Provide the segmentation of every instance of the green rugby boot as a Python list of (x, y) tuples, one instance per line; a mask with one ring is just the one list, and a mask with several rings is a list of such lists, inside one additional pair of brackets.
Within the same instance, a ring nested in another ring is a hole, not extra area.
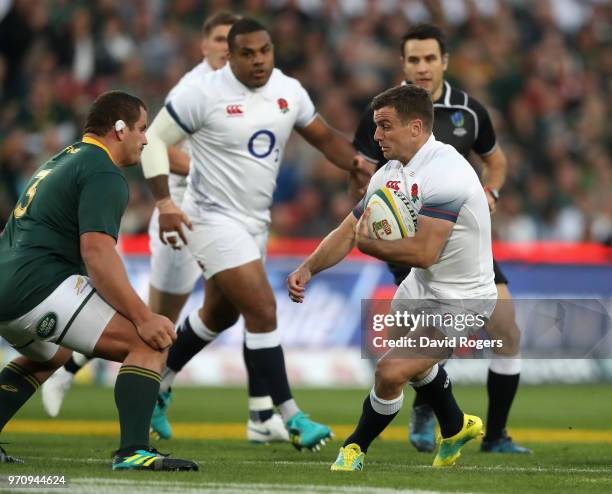
[(172, 398), (172, 390), (167, 390), (169, 391), (159, 393), (157, 401), (155, 405), (151, 420), (151, 429), (158, 439), (168, 439), (172, 437), (172, 429), (167, 417), (168, 408)]
[(159, 452), (153, 447), (148, 449), (140, 449), (132, 451), (126, 454), (115, 453), (112, 462), (112, 470), (116, 471), (121, 470), (141, 470), (164, 471), (196, 471), (199, 469), (198, 464), (190, 460), (176, 459), (169, 458), (167, 454), (163, 454)]
[(531, 454), (533, 451), (525, 447), (519, 445), (514, 442), (511, 437), (508, 436), (506, 430), (503, 430), (502, 436), (496, 439), (490, 440), (485, 437), (481, 444), (481, 452), (490, 453), (515, 454)]
[(329, 441), (333, 436), (331, 429), (327, 426), (310, 420), (307, 415), (300, 411), (290, 418), (287, 424), (290, 440), (296, 449), (301, 450), (305, 448), (313, 451), (317, 451)]

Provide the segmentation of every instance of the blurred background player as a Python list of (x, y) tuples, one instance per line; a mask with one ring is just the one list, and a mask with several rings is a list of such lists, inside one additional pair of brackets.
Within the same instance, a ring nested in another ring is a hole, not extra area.
[[(405, 80), (424, 88), (431, 94), (435, 113), (433, 133), (439, 141), (453, 145), (467, 160), (473, 152), (483, 161), (482, 181), (491, 213), (495, 212), (500, 190), (505, 182), (507, 163), (506, 158), (498, 143), (488, 112), (479, 102), (464, 92), (451, 86), (444, 78), (449, 59), (443, 34), (437, 26), (430, 24), (418, 24), (409, 29), (401, 40), (401, 59)], [(486, 452), (517, 453), (527, 453), (531, 451), (514, 443), (505, 431), (510, 409), (518, 387), (521, 367), (519, 352), (520, 333), (516, 323), (507, 280), (497, 263), (493, 262), (499, 301), (486, 329), (495, 335), (503, 333), (506, 344), (490, 362), (487, 384), (489, 400), (486, 425), (486, 434), (480, 449)], [(432, 409), (416, 394), (413, 406), (410, 428), (410, 442), (420, 451), (433, 451), (435, 447), (435, 419)], [(375, 167), (379, 168), (388, 162), (374, 136), (376, 126), (373, 119), (373, 111), (369, 108), (363, 115), (356, 133), (353, 144), (362, 156)], [(410, 267), (388, 264), (398, 287), (410, 272)], [(365, 189), (352, 186), (353, 197), (362, 197)]]
[[(407, 311), (411, 313), (477, 315), (488, 319), (494, 308), (497, 293), (494, 282), (491, 247), (491, 221), (486, 198), (472, 167), (454, 148), (436, 140), (432, 133), (434, 114), (431, 98), (425, 89), (412, 84), (405, 84), (388, 90), (373, 99), (371, 106), (375, 123), (375, 139), (389, 162), (374, 175), (360, 204), (345, 219), (288, 278), (289, 297), (300, 304), (304, 299), (305, 286), (315, 274), (333, 266), (346, 257), (355, 244), (364, 253), (386, 261), (414, 267), (409, 276), (403, 279), (394, 296), (390, 314)], [(354, 471), (363, 469), (365, 454), (373, 440), (380, 435), (402, 408), (404, 384), (410, 383), (421, 400), (432, 408), (440, 424), (441, 440), (433, 467), (452, 466), (460, 456), (462, 446), (482, 433), (481, 418), (462, 413), (454, 398), (449, 377), (437, 363), (452, 353), (449, 347), (423, 351), (424, 345), (413, 348), (392, 347), (377, 361), (374, 387), (364, 401), (362, 413), (357, 427), (345, 441), (331, 470)], [(367, 202), (374, 192), (387, 185), (392, 180), (418, 213), (418, 228), (414, 236), (391, 241), (370, 238), (368, 227), (369, 210)], [(413, 341), (457, 336), (455, 329), (442, 326), (406, 326)]]
[[(353, 160), (355, 152), (349, 141), (326, 124), (317, 114), (310, 98), (299, 82), (274, 69), (274, 48), (268, 31), (254, 19), (241, 19), (228, 31), (229, 63), (222, 69), (199, 80), (182, 85), (168, 97), (165, 107), (157, 115), (148, 134), (151, 146), (143, 156), (143, 168), (156, 200), (161, 238), (176, 248), (181, 242), (186, 244), (204, 272), (206, 295), (203, 308), (192, 313), (179, 328), (177, 341), (171, 350), (162, 381), (160, 400), (167, 401), (174, 378), (187, 362), (220, 333), (234, 324), (241, 314), (245, 321), (244, 357), (250, 375), (260, 378), (255, 382), (249, 381), (250, 410), (269, 413), (268, 417), (259, 416), (262, 422), (270, 418), (273, 405), (277, 407), (296, 447), (316, 449), (332, 434), (328, 427), (310, 420), (298, 407), (292, 396), (287, 377), (277, 324), (275, 299), (264, 269), (272, 197), (286, 142), (293, 128), (337, 166), (346, 170), (355, 170)], [(182, 206), (185, 213), (175, 205), (168, 191), (168, 160), (166, 148), (187, 137), (193, 151), (188, 186)], [(357, 180), (367, 183), (370, 175), (361, 170), (356, 170)], [(160, 433), (168, 429), (169, 425), (153, 422), (152, 427)], [(189, 226), (185, 233), (182, 224)], [(166, 414), (167, 405), (160, 412)]]
[[(137, 164), (146, 142), (147, 114), (145, 105), (140, 99), (123, 92), (114, 91), (99, 95), (89, 111), (82, 140), (66, 148), (41, 166), (28, 184), (0, 238), (0, 333), (22, 356), (13, 359), (0, 373), (0, 430), (16, 414), (46, 378), (67, 360), (70, 349), (123, 363), (115, 382), (115, 401), (118, 409), (121, 433), (120, 445), (112, 460), (112, 470), (198, 470), (197, 464), (188, 460), (170, 459), (149, 447), (149, 424), (159, 387), (161, 370), (167, 357), (167, 350), (176, 337), (173, 323), (165, 317), (152, 312), (131, 287), (125, 269), (115, 248), (121, 220), (128, 203), (128, 184), (119, 168)], [(0, 461), (18, 463), (0, 448)]]

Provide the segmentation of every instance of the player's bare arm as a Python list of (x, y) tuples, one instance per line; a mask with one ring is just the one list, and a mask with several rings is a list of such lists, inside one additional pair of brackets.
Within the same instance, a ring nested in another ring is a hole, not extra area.
[(104, 233), (96, 232), (88, 232), (80, 235), (80, 251), (89, 276), (96, 289), (105, 300), (120, 313), (133, 322), (140, 336), (148, 345), (157, 350), (162, 350), (169, 347), (175, 340), (176, 336), (172, 322), (164, 317), (153, 313), (136, 293), (129, 282), (127, 274), (115, 247), (115, 241), (113, 237)]
[(367, 208), (356, 227), (356, 240), (357, 246), (361, 252), (385, 261), (403, 265), (427, 269), (436, 263), (453, 227), (454, 223), (450, 221), (421, 215), (418, 216), (418, 229), (415, 236), (396, 240), (387, 240), (371, 239), (368, 230), (369, 208)]
[(370, 167), (365, 167), (360, 160), (355, 160), (357, 153), (351, 143), (339, 132), (328, 125), (318, 114), (313, 121), (305, 127), (300, 129), (296, 129), (308, 142), (320, 151), (335, 165), (344, 170), (355, 172), (357, 180), (360, 186), (366, 186), (373, 172)]
[(186, 134), (173, 119), (165, 108), (162, 108), (151, 125), (147, 132), (148, 144), (142, 154), (142, 162), (143, 172), (156, 201), (156, 206), (159, 211), (159, 231), (160, 239), (164, 244), (168, 242), (174, 248), (180, 248), (177, 238), (178, 236), (185, 245), (187, 241), (182, 228), (183, 223), (191, 230), (192, 226), (188, 217), (175, 205), (170, 196), (168, 181), (168, 176), (170, 169), (170, 162), (168, 152), (168, 147), (174, 145), (184, 138)]
[(505, 154), (498, 145), (492, 153), (481, 157), (484, 163), (484, 167), (482, 177), (484, 188), (491, 213), (495, 213), (499, 192), (505, 183), (507, 172), (507, 160)]
[(177, 146), (171, 146), (167, 148), (168, 150), (168, 154), (170, 165), (170, 172), (178, 175), (185, 176), (189, 175), (190, 163), (190, 158), (188, 154), (183, 151)]
[(353, 213), (350, 213), (339, 226), (327, 235), (321, 242), (313, 253), (293, 272), (288, 276), (287, 283), (289, 296), (292, 301), (299, 303), (303, 302), (304, 296), (305, 286), (314, 275), (333, 266), (346, 257), (355, 244), (355, 228), (357, 221)]

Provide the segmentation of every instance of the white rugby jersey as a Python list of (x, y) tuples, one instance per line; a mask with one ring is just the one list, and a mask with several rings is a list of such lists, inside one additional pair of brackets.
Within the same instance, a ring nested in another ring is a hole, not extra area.
[[(207, 74), (215, 71), (208, 63), (205, 58), (201, 63), (197, 65), (183, 76), (176, 85), (172, 88), (168, 94), (167, 99), (171, 98), (174, 93), (183, 85), (191, 83), (198, 83)], [(180, 175), (170, 172), (168, 181), (171, 198), (179, 207), (182, 202), (187, 186), (187, 176)], [(191, 157), (191, 149), (188, 140), (184, 140), (179, 147)]]
[(186, 82), (170, 95), (166, 103), (167, 110), (181, 128), (189, 134), (192, 157), (186, 200), (193, 201), (201, 212), (219, 212), (241, 221), (253, 234), (265, 230), (270, 222), (270, 207), (284, 148), (294, 126), (305, 127), (315, 118), (315, 108), (308, 94), (298, 81), (285, 75), (276, 68), (265, 86), (253, 89), (246, 87), (236, 78), (228, 63), (224, 68), (206, 75), (202, 80)]
[(366, 196), (354, 210), (354, 214), (359, 218), (368, 199), (375, 191), (384, 186), (400, 191), (409, 198), (421, 215), (448, 220), (455, 223), (437, 262), (427, 269), (413, 268), (414, 276), (440, 298), (496, 298), (493, 267), (490, 214), (484, 190), (472, 166), (451, 146), (436, 140), (432, 133), (428, 140), (404, 167), (400, 161), (390, 161), (376, 172), (370, 182)]

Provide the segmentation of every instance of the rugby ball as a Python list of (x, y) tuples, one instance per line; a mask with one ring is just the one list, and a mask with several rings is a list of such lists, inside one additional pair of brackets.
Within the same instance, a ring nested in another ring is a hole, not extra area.
[(410, 201), (410, 199), (401, 192), (387, 187), (382, 187), (374, 192), (367, 201), (367, 208), (370, 208), (370, 213), (368, 225), (370, 237), (374, 239), (393, 240), (414, 236), (417, 230), (417, 222), (418, 212)]

